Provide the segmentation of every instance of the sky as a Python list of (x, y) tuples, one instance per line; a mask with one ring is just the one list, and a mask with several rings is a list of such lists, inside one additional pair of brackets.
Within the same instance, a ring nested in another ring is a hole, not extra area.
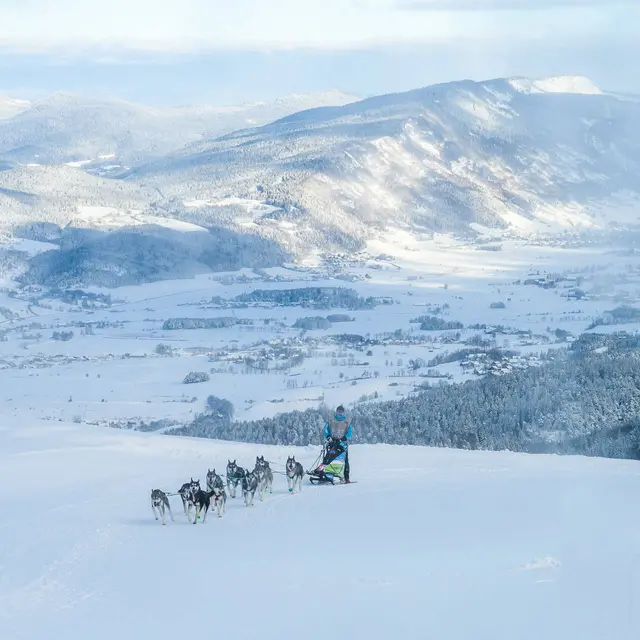
[(223, 104), (269, 99), (291, 93), (336, 89), (363, 96), (409, 89), (433, 83), (464, 78), (481, 79), (506, 76), (586, 75), (604, 89), (640, 92), (640, 78), (634, 62), (640, 55), (637, 26), (640, 22), (640, 0), (179, 0), (0, 0), (0, 93), (35, 99), (55, 91), (108, 95), (159, 105), (212, 102)]

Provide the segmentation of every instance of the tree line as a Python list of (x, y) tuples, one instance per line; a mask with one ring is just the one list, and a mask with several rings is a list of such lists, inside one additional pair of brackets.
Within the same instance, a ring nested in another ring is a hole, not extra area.
[[(552, 352), (541, 365), (497, 377), (491, 376), (458, 384), (439, 384), (407, 398), (359, 405), (351, 412), (354, 428), (353, 442), (450, 447), (467, 449), (504, 450), (539, 453), (579, 454), (623, 458), (640, 458), (640, 337), (623, 334), (605, 335), (583, 335), (568, 348)], [(321, 428), (329, 410), (326, 406), (252, 421), (233, 421), (229, 413), (205, 411), (190, 424), (175, 430), (174, 434), (277, 445), (304, 445), (321, 443)]]

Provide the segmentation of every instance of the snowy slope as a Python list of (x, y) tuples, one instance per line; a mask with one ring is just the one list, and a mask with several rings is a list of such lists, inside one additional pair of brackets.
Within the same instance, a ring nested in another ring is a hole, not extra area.
[(53, 166), (31, 164), (15, 166), (11, 169), (0, 172), (0, 206), (2, 213), (0, 220), (0, 230), (14, 233), (23, 237), (26, 228), (46, 224), (56, 225), (62, 227), (74, 219), (78, 212), (78, 208), (84, 206), (109, 206), (115, 208), (123, 208), (138, 209), (145, 208), (157, 192), (137, 186), (93, 176), (75, 168), (63, 165)]
[[(123, 138), (123, 146), (147, 159), (169, 143), (182, 150), (127, 169), (110, 144), (101, 146), (99, 162), (70, 161), (71, 166), (42, 166), (32, 162), (0, 172), (0, 233), (48, 241), (57, 237), (74, 252), (37, 258), (30, 283), (58, 285), (125, 284), (246, 267), (264, 268), (317, 259), (320, 254), (353, 253), (394, 234), (448, 232), (467, 239), (489, 232), (495, 241), (596, 232), (602, 236), (623, 229), (637, 228), (640, 197), (640, 102), (603, 92), (582, 76), (540, 79), (510, 78), (481, 82), (459, 81), (334, 106), (303, 110), (262, 127), (246, 129), (217, 138), (203, 133), (203, 112), (186, 109), (187, 116), (148, 111), (125, 103), (92, 109), (68, 95), (50, 99), (59, 116), (51, 128), (45, 116), (53, 106), (39, 104), (7, 122), (12, 135), (21, 129), (16, 120), (35, 117), (48, 135), (95, 141), (95, 130), (119, 136), (125, 124), (136, 136)], [(112, 222), (124, 231), (113, 236), (89, 225), (94, 233), (71, 233), (84, 224), (77, 210), (86, 206), (117, 210)], [(184, 223), (209, 230), (208, 243), (199, 236), (185, 247)], [(198, 142), (185, 146), (191, 139), (180, 124), (198, 122)], [(131, 273), (129, 280), (109, 276), (126, 262)], [(301, 95), (277, 105), (283, 111), (304, 100)], [(149, 259), (139, 269), (136, 255), (143, 247)], [(68, 227), (64, 232), (52, 227), (42, 233), (41, 222)], [(332, 94), (317, 99), (340, 103), (340, 97)], [(267, 104), (258, 107), (274, 116)]]
[[(616, 197), (625, 192), (628, 199), (638, 195), (637, 175), (640, 170), (640, 105), (603, 93), (586, 78), (563, 77), (532, 80), (520, 78), (452, 82), (403, 93), (378, 96), (339, 107), (318, 108), (294, 114), (267, 126), (192, 145), (164, 159), (133, 169), (129, 178), (158, 185), (168, 197), (217, 200), (228, 195), (279, 204), (285, 209), (279, 215), (268, 215), (261, 224), (266, 229), (276, 221), (293, 223), (311, 245), (349, 247), (375, 229), (404, 228), (467, 231), (476, 222), (520, 235), (606, 228), (624, 222)], [(606, 217), (595, 216), (595, 210), (606, 210)]]
[(518, 91), (526, 93), (569, 93), (595, 95), (600, 95), (603, 93), (590, 79), (580, 76), (560, 76), (556, 77), (546, 78), (541, 79), (513, 78), (509, 80), (510, 84)]
[(472, 640), (624, 640), (637, 637), (640, 586), (640, 518), (634, 506), (640, 498), (638, 462), (376, 446), (352, 447), (352, 475), (359, 483), (341, 487), (304, 487), (301, 494), (288, 495), (284, 478), (277, 474), (273, 494), (249, 508), (231, 499), (224, 519), (210, 518), (205, 525), (188, 525), (177, 498), (172, 498), (176, 522), (163, 527), (153, 520), (148, 494), (154, 486), (174, 491), (192, 476), (203, 479), (209, 466), (220, 470), (230, 456), (247, 465), (260, 454), (279, 464), (292, 452), (307, 466), (313, 461), (315, 450), (280, 449), (147, 435), (62, 424), (33, 423), (26, 425), (3, 425), (0, 435), (0, 637), (15, 640), (104, 640), (175, 639), (187, 634), (199, 637), (280, 639), (284, 637), (386, 640), (390, 638)]
[(0, 120), (11, 117), (19, 113), (28, 109), (31, 105), (30, 101), (11, 97), (4, 95), (0, 95)]
[[(63, 93), (58, 93), (26, 107), (7, 112), (12, 117), (0, 122), (0, 158), (47, 164), (65, 162), (95, 162), (106, 165), (142, 159), (171, 151), (188, 143), (224, 134), (237, 129), (265, 124), (276, 119), (303, 109), (320, 106), (345, 104), (357, 98), (335, 91), (313, 94), (296, 94), (273, 101), (230, 106), (202, 105), (160, 109), (130, 103), (112, 98), (98, 99)], [(0, 97), (0, 119), (4, 109)]]

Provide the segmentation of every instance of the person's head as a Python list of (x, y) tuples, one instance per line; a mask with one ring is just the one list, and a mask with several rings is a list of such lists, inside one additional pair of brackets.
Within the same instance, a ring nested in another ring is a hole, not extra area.
[(344, 417), (345, 413), (345, 410), (343, 406), (341, 405), (339, 405), (336, 410), (336, 415), (339, 419), (340, 418)]

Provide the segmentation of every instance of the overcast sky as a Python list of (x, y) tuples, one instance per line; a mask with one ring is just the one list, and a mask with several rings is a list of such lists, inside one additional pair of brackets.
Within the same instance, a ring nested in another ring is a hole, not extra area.
[(0, 91), (32, 97), (57, 90), (115, 94), (125, 98), (159, 104), (179, 104), (210, 101), (223, 103), (270, 98), (288, 93), (336, 88), (363, 95), (400, 90), (463, 77), (477, 79), (508, 75), (586, 74), (603, 88), (640, 91), (638, 24), (640, 20), (640, 0), (67, 0), (0, 0)]

